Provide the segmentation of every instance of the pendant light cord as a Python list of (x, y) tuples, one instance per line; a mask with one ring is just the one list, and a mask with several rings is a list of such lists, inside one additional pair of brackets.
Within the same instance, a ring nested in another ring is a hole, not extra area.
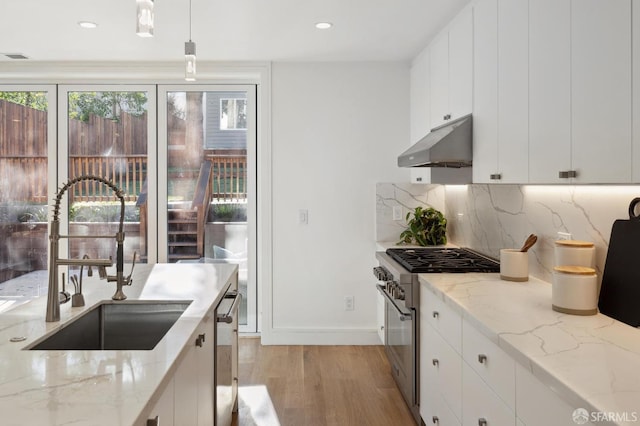
[(191, 41), (192, 27), (192, 0), (189, 0), (189, 41)]

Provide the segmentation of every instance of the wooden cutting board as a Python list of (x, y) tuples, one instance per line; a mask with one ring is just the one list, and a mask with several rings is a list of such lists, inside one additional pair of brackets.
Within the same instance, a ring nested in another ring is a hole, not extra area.
[(616, 220), (613, 225), (606, 259), (598, 305), (600, 312), (635, 327), (640, 326), (640, 218), (635, 213), (635, 207), (640, 202), (640, 198), (634, 198), (629, 207), (629, 220)]

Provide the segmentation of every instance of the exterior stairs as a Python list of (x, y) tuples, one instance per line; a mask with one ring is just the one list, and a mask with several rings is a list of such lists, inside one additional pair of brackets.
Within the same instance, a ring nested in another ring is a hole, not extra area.
[(196, 208), (191, 209), (168, 209), (168, 260), (172, 263), (186, 259), (199, 259), (201, 256), (198, 249), (198, 212)]

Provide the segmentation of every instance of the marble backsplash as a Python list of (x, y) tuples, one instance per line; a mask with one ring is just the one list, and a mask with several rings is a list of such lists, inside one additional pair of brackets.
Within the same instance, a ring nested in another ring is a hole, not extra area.
[(603, 273), (612, 225), (616, 219), (628, 219), (628, 206), (633, 198), (640, 196), (640, 186), (579, 186), (565, 185), (549, 186), (527, 185), (494, 185), (482, 184), (441, 186), (437, 185), (377, 184), (377, 241), (395, 241), (404, 228), (404, 221), (392, 221), (392, 205), (402, 205), (411, 209), (421, 202), (442, 211), (448, 219), (448, 238), (451, 243), (476, 250), (489, 256), (498, 258), (500, 248), (520, 248), (529, 234), (533, 233), (538, 236), (538, 242), (530, 251), (530, 274), (550, 283), (552, 277), (554, 246), (559, 231), (571, 234), (573, 239), (594, 242), (596, 247), (596, 266), (600, 279)]
[[(445, 214), (445, 186), (441, 185), (409, 184), (401, 183), (378, 183), (376, 186), (376, 241), (385, 242), (397, 242), (401, 233), (406, 227), (406, 214), (418, 206), (430, 206)], [(393, 220), (393, 207), (397, 206), (402, 208), (402, 220)]]

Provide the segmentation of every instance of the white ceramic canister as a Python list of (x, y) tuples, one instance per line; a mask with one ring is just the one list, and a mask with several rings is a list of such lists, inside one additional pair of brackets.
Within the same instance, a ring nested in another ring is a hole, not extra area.
[(552, 309), (559, 312), (576, 315), (595, 315), (597, 311), (598, 298), (597, 277), (595, 269), (587, 267), (570, 265), (572, 266), (558, 266), (554, 267), (552, 287)]
[(554, 254), (555, 266), (569, 265), (582, 266), (591, 268), (595, 268), (595, 247), (593, 242), (573, 240), (559, 240), (555, 242)]
[(528, 252), (523, 252), (518, 249), (500, 249), (500, 278), (503, 280), (519, 282), (528, 281), (529, 271), (529, 265)]

